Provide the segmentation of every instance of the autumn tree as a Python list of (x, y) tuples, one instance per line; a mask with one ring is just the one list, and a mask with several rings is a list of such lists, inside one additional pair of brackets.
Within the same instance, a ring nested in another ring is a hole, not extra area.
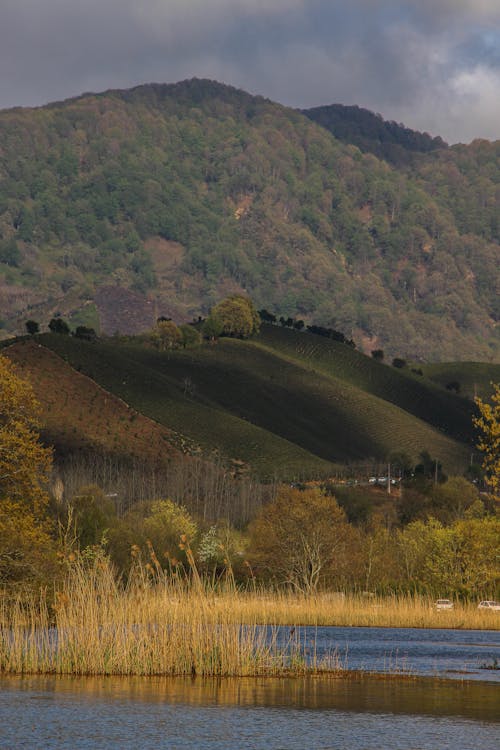
[(326, 495), (317, 489), (300, 490), (284, 486), (278, 492), (275, 501), (265, 506), (250, 527), (250, 556), (257, 570), (280, 583), (285, 583), (304, 593), (312, 593), (320, 586), (338, 577), (343, 563), (345, 547), (349, 534), (349, 528), (343, 511), (333, 497)]
[(493, 394), (491, 398), (491, 403), (485, 402), (480, 398), (476, 398), (476, 403), (479, 409), (480, 415), (473, 420), (480, 433), (480, 439), (477, 447), (484, 454), (483, 463), (483, 468), (485, 472), (486, 481), (491, 488), (493, 495), (500, 496), (500, 383), (493, 384)]
[(222, 335), (246, 338), (258, 332), (260, 325), (260, 317), (254, 306), (253, 302), (247, 297), (240, 295), (234, 295), (222, 301), (211, 310), (210, 317), (219, 323)]
[(37, 431), (39, 408), (30, 385), (19, 377), (9, 359), (0, 355), (0, 580), (13, 581), (38, 575), (42, 570), (41, 560), (47, 561), (51, 554), (50, 527), (47, 514), (48, 498), (47, 490), (51, 465), (51, 451), (41, 445)]
[(168, 499), (157, 500), (152, 503), (149, 515), (144, 519), (143, 528), (144, 535), (163, 565), (177, 561), (186, 562), (185, 555), (186, 546), (194, 544), (198, 531), (196, 523), (184, 506), (179, 505)]
[(182, 344), (183, 338), (182, 333), (174, 322), (170, 320), (164, 320), (160, 319), (153, 330), (151, 331), (150, 338), (153, 344), (162, 352), (178, 348)]
[(465, 518), (455, 522), (449, 526), (445, 526), (433, 517), (426, 521), (415, 521), (396, 534), (396, 553), (403, 567), (405, 583), (428, 591), (436, 595), (459, 593), (466, 596), (493, 596), (498, 589), (500, 574), (497, 561), (497, 556), (500, 543), (500, 518), (491, 516), (482, 518)]

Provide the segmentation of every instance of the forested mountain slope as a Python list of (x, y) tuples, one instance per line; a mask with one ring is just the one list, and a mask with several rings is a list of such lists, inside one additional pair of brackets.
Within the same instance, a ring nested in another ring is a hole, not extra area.
[(345, 143), (357, 146), (361, 151), (371, 153), (398, 166), (415, 163), (414, 155), (426, 153), (439, 149), (445, 149), (449, 146), (439, 137), (432, 137), (428, 134), (415, 131), (393, 121), (385, 121), (381, 116), (361, 107), (335, 104), (300, 110), (307, 117), (327, 129), (337, 138)]
[(298, 112), (220, 84), (196, 79), (178, 84), (141, 86), (131, 90), (92, 94), (37, 109), (16, 109), (0, 112), (0, 314), (5, 334), (20, 329), (27, 317), (45, 324), (56, 312), (107, 332), (144, 330), (161, 314), (179, 321), (203, 313), (229, 292), (246, 291), (259, 306), (342, 330), (367, 350), (382, 346), (388, 355), (433, 359), (498, 359), (499, 144), (476, 143), (424, 154), (413, 167), (398, 168), (339, 140)]

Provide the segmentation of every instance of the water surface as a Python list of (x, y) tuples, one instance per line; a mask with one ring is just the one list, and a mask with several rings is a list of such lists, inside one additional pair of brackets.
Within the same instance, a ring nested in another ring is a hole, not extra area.
[(99, 748), (193, 750), (236, 750), (241, 747), (259, 750), (388, 750), (497, 750), (500, 735), (498, 689), (490, 683), (374, 678), (275, 678), (249, 679), (81, 678), (27, 677), (0, 679), (0, 745), (3, 750), (22, 748), (43, 748), (50, 750), (65, 748)]
[(323, 675), (315, 677), (222, 679), (139, 677), (58, 677), (52, 676), (0, 677), (0, 750), (43, 748), (48, 750), (77, 749), (215, 750), (419, 750), (497, 750), (500, 745), (500, 670), (483, 668), (500, 662), (500, 633), (493, 631), (465, 631), (359, 628), (307, 628), (292, 633), (284, 627), (278, 634), (283, 646), (297, 638), (309, 659), (332, 655), (350, 670), (368, 670), (347, 675)]

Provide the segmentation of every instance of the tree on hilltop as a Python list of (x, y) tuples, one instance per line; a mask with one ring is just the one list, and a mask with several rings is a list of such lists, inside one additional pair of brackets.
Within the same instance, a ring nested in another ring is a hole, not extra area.
[(251, 299), (241, 295), (232, 295), (219, 303), (211, 310), (210, 317), (218, 321), (221, 328), (221, 335), (246, 338), (258, 332), (260, 327), (261, 319)]
[(31, 319), (26, 321), (25, 326), (28, 334), (30, 335), (34, 335), (38, 333), (39, 333), (39, 323)]
[(50, 320), (48, 326), (49, 330), (53, 333), (68, 335), (70, 332), (70, 328), (66, 321), (59, 317), (55, 317)]
[(182, 333), (173, 321), (164, 319), (159, 319), (155, 327), (151, 332), (150, 337), (152, 343), (162, 352), (178, 348), (182, 344), (183, 338)]

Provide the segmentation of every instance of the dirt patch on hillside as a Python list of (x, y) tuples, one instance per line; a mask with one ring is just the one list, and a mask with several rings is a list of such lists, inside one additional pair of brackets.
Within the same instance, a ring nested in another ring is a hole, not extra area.
[(157, 318), (154, 302), (142, 295), (129, 289), (117, 286), (103, 286), (97, 290), (94, 299), (99, 312), (101, 332), (108, 335), (119, 333), (137, 334), (152, 328)]
[(122, 401), (102, 388), (89, 378), (75, 370), (56, 354), (33, 340), (15, 343), (2, 351), (16, 365), (19, 375), (30, 382), (42, 408), (41, 420), (43, 437), (46, 442), (55, 446), (57, 454), (63, 455), (81, 450), (88, 450), (138, 458), (161, 464), (182, 454), (174, 445), (180, 436), (137, 412)]

